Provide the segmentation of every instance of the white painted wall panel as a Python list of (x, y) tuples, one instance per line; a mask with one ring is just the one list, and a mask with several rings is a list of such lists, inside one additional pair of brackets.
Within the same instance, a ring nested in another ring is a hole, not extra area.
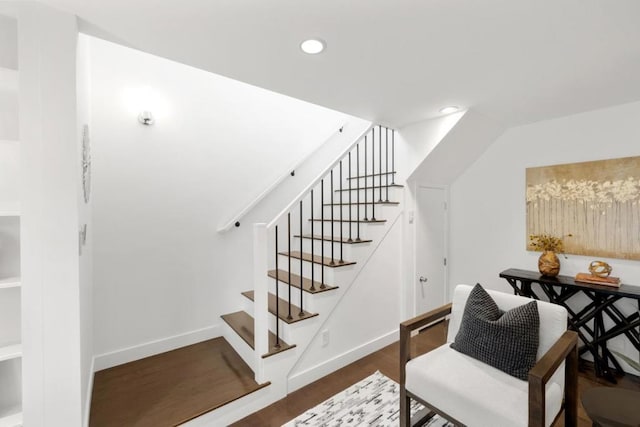
[[(322, 143), (347, 121), (351, 130), (368, 123), (349, 116), (160, 58), (93, 38), (91, 42), (91, 111), (93, 155), (93, 208), (95, 349), (97, 355), (210, 327), (220, 323), (219, 315), (241, 308), (241, 291), (252, 288), (252, 222), (269, 222), (313, 177), (298, 172), (281, 185), (288, 191), (264, 200), (242, 223), (241, 227), (219, 235), (217, 228)], [(148, 108), (156, 117), (156, 124), (146, 127), (137, 122), (137, 115), (146, 102), (136, 98), (141, 88), (153, 98)]]
[[(493, 143), (451, 186), (451, 230), (450, 287), (460, 283), (481, 283), (489, 288), (510, 291), (510, 286), (497, 276), (501, 271), (511, 267), (536, 270), (539, 253), (526, 251), (525, 184), (525, 168), (530, 167), (640, 155), (640, 103), (633, 103), (510, 129)], [(631, 260), (604, 259), (613, 266), (613, 273), (626, 283), (640, 285), (640, 262)], [(600, 257), (568, 255), (568, 259), (561, 258), (561, 274), (572, 276), (587, 269), (589, 262)], [(626, 302), (622, 305), (628, 313), (638, 309), (636, 305)], [(616, 340), (612, 345), (624, 350), (624, 340)]]

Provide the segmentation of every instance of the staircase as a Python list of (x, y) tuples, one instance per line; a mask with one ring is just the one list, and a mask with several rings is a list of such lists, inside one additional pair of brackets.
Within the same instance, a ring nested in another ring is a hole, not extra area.
[(256, 374), (256, 381), (282, 382), (285, 395), (287, 375), (315, 336), (366, 261), (370, 257), (390, 226), (387, 222), (388, 217), (397, 217), (401, 185), (395, 184), (395, 131), (381, 126), (375, 126), (366, 131), (352, 146), (277, 217), (268, 225), (256, 228), (254, 255), (254, 289), (242, 292), (241, 310), (221, 316), (228, 326), (224, 336)]

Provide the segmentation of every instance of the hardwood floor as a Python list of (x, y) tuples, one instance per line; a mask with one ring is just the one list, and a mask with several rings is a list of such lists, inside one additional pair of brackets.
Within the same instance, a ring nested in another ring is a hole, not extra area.
[[(225, 404), (262, 387), (253, 380), (253, 373), (222, 337), (108, 369), (95, 373), (90, 422), (90, 427), (174, 426)], [(395, 381), (399, 381), (399, 352), (398, 343), (394, 343), (290, 394), (285, 398), (237, 422), (233, 426), (279, 426), (378, 370)], [(412, 339), (412, 355), (423, 353), (443, 344), (446, 338), (446, 325), (441, 323), (421, 333)], [(605, 381), (597, 379), (590, 370), (584, 370), (579, 377), (579, 392), (595, 386), (613, 386)], [(640, 379), (631, 375), (620, 378), (617, 387), (640, 391)], [(579, 427), (590, 427), (591, 423), (580, 406)], [(564, 422), (561, 418), (553, 427), (562, 427)]]
[[(396, 342), (329, 375), (292, 393), (285, 398), (233, 424), (234, 427), (249, 426), (273, 427), (280, 426), (330, 397), (378, 370), (395, 381), (399, 381), (399, 348)], [(412, 355), (420, 354), (435, 348), (446, 341), (446, 323), (440, 323), (412, 338)], [(635, 390), (640, 390), (640, 378), (630, 375), (620, 378), (617, 385), (596, 378), (591, 369), (580, 372), (579, 385), (579, 394), (589, 388), (599, 386), (613, 386)], [(591, 427), (591, 423), (580, 404), (579, 409), (579, 427)], [(564, 427), (562, 415), (553, 427)]]
[(97, 372), (95, 376), (91, 406), (90, 427), (132, 426), (143, 427), (174, 426), (214, 409), (269, 384), (258, 385), (253, 379), (254, 375), (251, 370), (223, 338), (217, 338)]

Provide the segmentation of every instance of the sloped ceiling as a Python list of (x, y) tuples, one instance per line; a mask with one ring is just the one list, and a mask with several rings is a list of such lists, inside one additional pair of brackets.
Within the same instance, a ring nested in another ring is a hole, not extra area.
[[(436, 116), (440, 107), (453, 104), (474, 110), (508, 126), (527, 123), (640, 99), (640, 1), (634, 0), (309, 0), (186, 0), (161, 2), (149, 0), (41, 0), (47, 4), (78, 15), (84, 31), (177, 61), (384, 124), (398, 126)], [(328, 43), (325, 53), (317, 56), (303, 55), (298, 44), (307, 37), (320, 37)]]

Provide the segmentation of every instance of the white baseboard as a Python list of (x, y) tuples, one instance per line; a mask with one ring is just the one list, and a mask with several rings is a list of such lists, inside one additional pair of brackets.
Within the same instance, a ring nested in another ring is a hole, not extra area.
[(280, 388), (274, 383), (225, 405), (213, 411), (204, 414), (196, 418), (181, 425), (184, 427), (214, 427), (227, 426), (249, 415), (266, 407), (280, 399), (285, 398), (284, 387), (282, 383)]
[(89, 427), (90, 412), (94, 380), (95, 372), (95, 363), (97, 357), (93, 356), (91, 361), (91, 365), (89, 371), (89, 377), (87, 385), (86, 395), (86, 399), (84, 403), (84, 407), (83, 424), (81, 424), (85, 427)]
[(322, 363), (291, 376), (288, 380), (288, 394), (333, 372), (394, 342), (398, 340), (398, 330), (394, 330), (337, 356)]
[(185, 333), (152, 341), (138, 345), (95, 356), (94, 372), (140, 359), (200, 342), (221, 336), (221, 324), (212, 326)]

